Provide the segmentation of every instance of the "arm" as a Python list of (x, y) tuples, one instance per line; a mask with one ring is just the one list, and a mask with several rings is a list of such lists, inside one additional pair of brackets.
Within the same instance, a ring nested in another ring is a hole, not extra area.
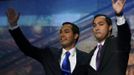
[(23, 53), (24, 51), (24, 54), (31, 57), (36, 58), (38, 57), (40, 53), (38, 48), (31, 45), (31, 44), (26, 38), (19, 27), (18, 28), (11, 30), (9, 28), (9, 31), (15, 41), (17, 45), (20, 49)]
[(117, 36), (117, 49), (118, 51), (116, 52), (117, 56), (116, 55), (117, 61), (115, 64), (116, 64), (117, 71), (115, 71), (119, 74), (117, 75), (125, 75), (127, 67), (129, 55), (130, 49), (131, 51), (130, 47), (131, 48), (130, 44), (131, 38), (131, 34), (129, 26), (127, 22), (123, 16), (123, 10), (125, 3), (126, 0), (117, 0), (115, 3), (114, 0), (112, 0), (113, 2), (113, 8), (116, 14), (117, 18), (117, 31), (118, 29)]
[(118, 41), (118, 44), (119, 50), (123, 51), (127, 52), (125, 51), (129, 52), (130, 51), (130, 47), (131, 35), (130, 29), (128, 24), (126, 20), (125, 23), (125, 24), (118, 26), (117, 25), (118, 33), (117, 37)]
[(113, 8), (116, 14), (117, 18), (117, 23), (118, 35), (117, 36), (118, 40), (119, 50), (128, 51), (130, 51), (130, 47), (131, 35), (130, 29), (128, 24), (126, 20), (125, 22), (125, 19), (123, 15), (123, 10), (126, 0), (117, 0), (115, 3), (115, 0), (112, 0), (112, 2)]
[(16, 12), (13, 8), (9, 8), (7, 12), (7, 16), (8, 20), (9, 23), (11, 28), (13, 28), (15, 28), (11, 30), (11, 29), (9, 31), (11, 34), (16, 43), (22, 52), (26, 53), (25, 54), (34, 58), (38, 58), (39, 57), (41, 52), (40, 51), (39, 49), (31, 45), (27, 39), (26, 39), (21, 30), (17, 25), (17, 23), (19, 19), (20, 14)]

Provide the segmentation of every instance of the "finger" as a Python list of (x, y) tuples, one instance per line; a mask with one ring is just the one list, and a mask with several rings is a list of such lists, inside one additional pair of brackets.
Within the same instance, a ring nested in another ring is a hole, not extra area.
[(15, 9), (11, 8), (9, 8), (8, 11), (8, 16), (11, 17), (16, 16), (17, 15)]
[(8, 8), (6, 12), (6, 15), (9, 20), (10, 17), (10, 8)]
[(114, 2), (116, 1), (112, 0), (112, 4), (116, 3)]
[(7, 17), (9, 17), (10, 11), (11, 13), (11, 8), (8, 8), (6, 12)]
[(8, 18), (8, 11), (5, 12), (5, 13)]
[(122, 1), (123, 5), (126, 3), (126, 0), (124, 0)]
[(8, 19), (11, 17), (12, 9), (10, 8), (8, 8), (6, 12), (6, 17), (7, 15)]
[(20, 16), (20, 12), (18, 12), (17, 19), (18, 20)]

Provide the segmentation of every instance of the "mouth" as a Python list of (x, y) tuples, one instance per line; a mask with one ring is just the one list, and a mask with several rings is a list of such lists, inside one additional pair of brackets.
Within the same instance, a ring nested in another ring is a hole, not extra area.
[(60, 41), (62, 42), (68, 40), (65, 38), (61, 38)]
[(95, 34), (101, 34), (101, 32), (95, 32)]

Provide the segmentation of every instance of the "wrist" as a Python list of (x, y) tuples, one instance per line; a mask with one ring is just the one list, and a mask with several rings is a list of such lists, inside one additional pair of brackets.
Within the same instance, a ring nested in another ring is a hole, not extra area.
[(116, 13), (115, 12), (116, 16), (121, 17), (119, 16), (123, 16), (123, 12), (119, 12), (121, 13)]
[(10, 23), (10, 26), (13, 27), (17, 26), (17, 23)]

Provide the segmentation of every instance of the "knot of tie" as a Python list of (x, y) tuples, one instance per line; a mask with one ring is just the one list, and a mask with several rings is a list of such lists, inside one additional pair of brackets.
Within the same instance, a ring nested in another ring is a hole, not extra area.
[(65, 57), (62, 64), (62, 69), (63, 75), (71, 75), (71, 74), (70, 61), (69, 60), (70, 52), (66, 52), (65, 55)]
[(98, 45), (99, 51), (102, 47), (102, 44), (100, 44)]
[(70, 56), (70, 52), (67, 52), (65, 53), (67, 58), (68, 57)]

